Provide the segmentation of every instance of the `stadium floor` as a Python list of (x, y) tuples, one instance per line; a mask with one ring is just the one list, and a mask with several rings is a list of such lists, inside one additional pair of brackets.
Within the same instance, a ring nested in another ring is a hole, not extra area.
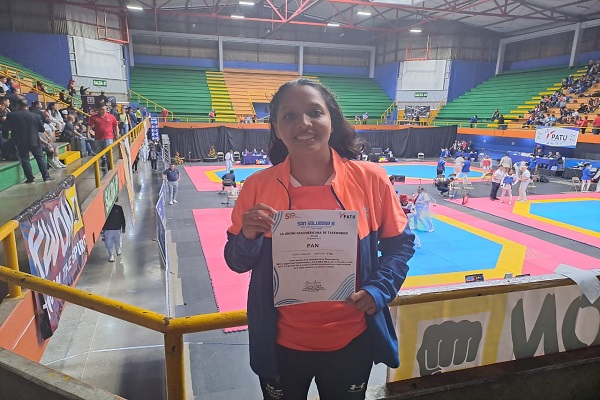
[[(488, 201), (489, 184), (477, 182), (466, 207), (456, 200), (446, 200), (438, 195), (434, 186), (429, 183), (425, 186), (439, 204), (434, 209), (435, 232), (417, 232), (423, 245), (411, 262), (411, 269), (405, 288), (462, 281), (467, 273), (482, 272), (486, 279), (501, 279), (506, 272), (539, 274), (551, 272), (560, 262), (586, 269), (599, 268), (600, 256), (594, 242), (571, 238), (573, 230), (554, 232), (543, 226), (524, 223), (519, 214), (496, 214), (476, 208)], [(224, 170), (223, 165), (198, 164), (182, 168), (178, 204), (166, 208), (171, 250), (171, 279), (177, 279), (177, 289), (171, 295), (171, 308), (176, 317), (215, 312), (225, 308), (238, 309), (246, 302), (248, 274), (234, 274), (225, 266), (222, 255), (231, 208), (223, 204), (225, 196), (217, 194), (221, 184), (209, 180), (206, 171)], [(164, 398), (163, 351), (161, 337), (128, 324), (102, 317), (94, 312), (70, 305), (66, 308), (59, 328), (50, 342), (42, 362), (91, 384), (131, 399)], [(154, 213), (152, 205), (156, 200), (161, 174), (150, 171), (148, 164), (140, 163), (140, 173), (135, 175), (136, 197), (142, 199), (136, 208), (139, 226), (124, 238), (124, 257), (113, 264), (107, 261), (100, 241), (94, 249), (78, 283), (79, 288), (160, 311), (166, 309), (164, 268), (158, 264), (156, 245), (150, 241)], [(257, 379), (248, 366), (248, 331), (235, 329), (230, 332), (215, 331), (186, 335), (184, 339), (188, 355), (188, 381), (195, 397), (210, 400), (241, 398), (250, 400), (262, 398)], [(551, 183), (537, 184), (538, 195), (531, 195), (531, 203), (568, 191), (569, 182), (554, 177)], [(385, 382), (385, 366), (377, 365), (372, 371), (371, 384), (379, 384)], [(395, 187), (400, 193), (415, 193), (418, 182), (408, 181)], [(539, 218), (558, 217), (555, 211), (533, 209), (529, 210)], [(598, 202), (600, 194), (586, 193), (592, 202)], [(578, 199), (579, 194), (568, 193), (566, 199)], [(580, 229), (586, 229), (570, 218), (569, 223)], [(507, 205), (494, 202), (496, 208)], [(107, 372), (106, 365), (115, 366)], [(313, 387), (311, 396), (317, 394)]]

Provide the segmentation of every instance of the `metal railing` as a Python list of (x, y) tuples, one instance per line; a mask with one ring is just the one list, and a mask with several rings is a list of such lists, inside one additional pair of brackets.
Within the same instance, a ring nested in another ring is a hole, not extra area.
[(131, 97), (135, 96), (137, 99), (137, 103), (142, 104), (142, 100), (144, 101), (149, 112), (150, 105), (153, 105), (154, 110), (152, 111), (157, 112), (162, 112), (163, 109), (166, 109), (168, 112), (168, 118), (172, 120), (173, 120), (174, 116), (174, 113), (166, 108), (146, 97), (130, 89), (130, 101), (132, 101)]
[[(0, 236), (6, 256), (6, 266), (0, 266), (0, 279), (9, 283), (9, 298), (20, 299), (22, 287), (52, 296), (104, 314), (163, 334), (167, 388), (168, 400), (182, 400), (186, 398), (183, 334), (187, 334), (247, 325), (247, 314), (244, 310), (173, 318), (162, 314), (41, 278), (19, 271), (15, 231), (19, 226), (18, 221), (12, 220), (0, 227)], [(552, 277), (536, 277), (528, 278), (521, 284), (505, 281), (496, 282), (490, 281), (475, 284), (440, 287), (421, 289), (412, 289), (400, 292), (390, 306), (397, 306), (411, 304), (424, 304), (429, 302), (471, 297), (574, 284), (570, 279)], [(107, 154), (109, 161), (109, 168), (115, 168), (111, 150), (123, 140), (134, 139), (144, 132), (144, 123), (137, 126), (91, 159), (73, 173), (76, 178), (93, 166), (96, 178), (96, 188), (101, 186), (99, 163), (102, 155)]]

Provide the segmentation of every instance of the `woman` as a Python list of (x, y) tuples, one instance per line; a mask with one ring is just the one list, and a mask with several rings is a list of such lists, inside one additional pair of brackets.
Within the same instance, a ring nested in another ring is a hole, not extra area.
[(582, 182), (581, 191), (584, 192), (588, 192), (591, 184), (592, 176), (594, 175), (592, 171), (591, 170), (591, 164), (589, 163), (585, 163), (582, 172), (582, 179), (581, 177)]
[[(271, 145), (269, 154), (273, 167), (252, 175), (245, 182), (232, 213), (232, 221), (225, 250), (225, 258), (230, 268), (239, 273), (252, 271), (248, 299), (248, 318), (251, 367), (258, 376), (265, 399), (306, 399), (311, 381), (314, 377), (322, 398), (364, 399), (368, 379), (373, 362), (383, 362), (391, 367), (398, 367), (398, 346), (387, 305), (396, 295), (406, 276), (408, 268), (407, 263), (414, 253), (413, 244), (414, 237), (406, 227), (406, 218), (385, 171), (375, 164), (354, 161), (360, 152), (360, 143), (353, 128), (344, 118), (339, 106), (331, 92), (319, 83), (306, 79), (300, 79), (282, 85), (270, 102)], [(323, 302), (296, 304), (275, 308), (273, 298), (273, 266), (271, 230), (277, 210), (314, 209), (343, 209), (359, 211), (359, 243), (356, 291), (344, 302)]]

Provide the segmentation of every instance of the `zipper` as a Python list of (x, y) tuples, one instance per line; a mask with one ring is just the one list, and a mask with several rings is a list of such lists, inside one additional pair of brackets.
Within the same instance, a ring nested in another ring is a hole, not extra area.
[(331, 186), (330, 184), (331, 191), (334, 196), (336, 200), (336, 201), (340, 207), (344, 210), (346, 210), (345, 206), (342, 203), (335, 191), (332, 184)]
[(288, 189), (287, 188), (279, 178), (277, 178), (278, 183), (279, 182), (286, 192), (288, 197), (288, 210), (291, 210), (291, 196)]

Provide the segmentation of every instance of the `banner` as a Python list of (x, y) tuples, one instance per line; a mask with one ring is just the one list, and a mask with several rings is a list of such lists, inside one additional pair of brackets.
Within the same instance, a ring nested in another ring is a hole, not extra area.
[(133, 186), (133, 176), (132, 165), (131, 152), (130, 145), (128, 140), (124, 140), (119, 143), (120, 147), (121, 154), (124, 164), (124, 168), (125, 182), (130, 202), (130, 206), (132, 215), (131, 223), (133, 227), (135, 224), (135, 200)]
[[(41, 199), (32, 204), (29, 208), (16, 217), (23, 235), (29, 262), (31, 274), (49, 280), (66, 285), (73, 286), (87, 260), (87, 250), (83, 222), (74, 184), (76, 179), (70, 175), (55, 189), (49, 192)], [(58, 326), (59, 321), (64, 305), (64, 301), (44, 294), (34, 293), (35, 311), (38, 335), (43, 340), (50, 338)]]
[(538, 127), (536, 130), (535, 143), (555, 147), (575, 148), (578, 140), (579, 132), (579, 128), (569, 128), (547, 127)]
[(158, 120), (158, 118), (151, 117), (150, 119), (149, 117), (150, 123), (151, 139), (154, 141), (159, 140), (160, 138)]
[(592, 303), (583, 295), (577, 285), (540, 289), (476, 297), (476, 301), (472, 298), (466, 298), (396, 307), (396, 330), (400, 341), (399, 352), (401, 366), (397, 369), (389, 369), (389, 382), (457, 370), (566, 351), (600, 344), (600, 299)]
[(165, 209), (166, 187), (166, 183), (163, 181), (160, 191), (159, 198), (156, 205), (156, 209), (157, 215), (156, 220), (157, 236), (157, 240), (161, 254), (166, 264), (168, 270), (168, 258), (166, 242), (166, 222)]

